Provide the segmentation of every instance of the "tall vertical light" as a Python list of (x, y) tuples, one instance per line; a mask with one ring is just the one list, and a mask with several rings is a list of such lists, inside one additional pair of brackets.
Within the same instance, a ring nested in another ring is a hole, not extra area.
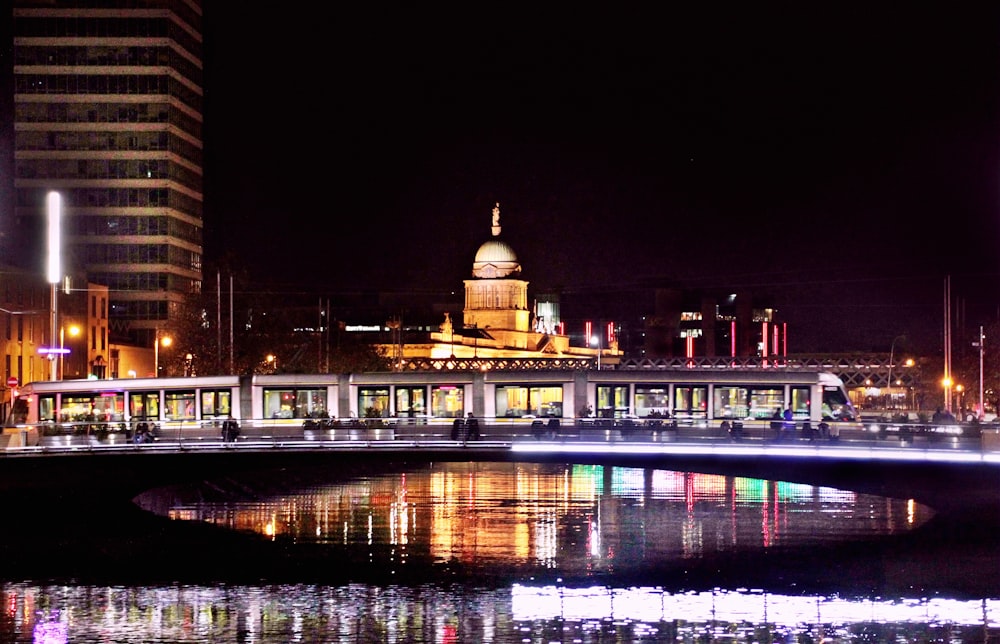
[(978, 413), (977, 418), (982, 421), (983, 419), (985, 411), (984, 404), (984, 388), (983, 384), (984, 368), (984, 363), (983, 359), (984, 355), (984, 344), (985, 338), (982, 325), (980, 326), (979, 335), (979, 340), (977, 344), (979, 349), (979, 394)]
[[(50, 347), (55, 347), (58, 322), (57, 293), (58, 285), (62, 279), (61, 256), (61, 197), (58, 192), (50, 191), (47, 195), (48, 245), (47, 279), (51, 288), (51, 298)], [(56, 357), (54, 353), (48, 353), (51, 364), (51, 380), (58, 380)]]

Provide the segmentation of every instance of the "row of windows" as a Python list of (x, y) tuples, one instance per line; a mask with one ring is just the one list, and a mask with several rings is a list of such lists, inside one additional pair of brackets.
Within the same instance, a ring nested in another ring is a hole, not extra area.
[(70, 66), (74, 67), (95, 66), (137, 67), (164, 66), (174, 68), (184, 77), (195, 79), (200, 78), (201, 70), (193, 64), (185, 57), (164, 46), (127, 46), (105, 45), (71, 46), (43, 46), (18, 46), (15, 52), (16, 65), (21, 67), (34, 66)]
[(28, 102), (17, 103), (15, 115), (18, 122), (26, 122), (77, 123), (81, 122), (100, 123), (167, 123), (169, 116), (169, 105), (165, 103), (100, 103)]
[(163, 291), (168, 290), (168, 274), (163, 273), (145, 272), (114, 273), (108, 272), (96, 272), (91, 275), (91, 279), (108, 287), (110, 291)]
[(200, 111), (200, 96), (188, 90), (184, 90), (184, 85), (166, 75), (108, 74), (17, 74), (14, 79), (16, 93), (29, 95), (50, 94), (147, 95), (177, 96), (196, 109)]
[(161, 300), (152, 301), (148, 300), (132, 300), (126, 301), (112, 300), (110, 307), (112, 319), (117, 320), (167, 320), (168, 302)]
[[(195, 26), (200, 25), (200, 15), (191, 5), (200, 8), (201, 2), (177, 2), (177, 0), (73, 0), (73, 7), (79, 9), (116, 9), (119, 13), (131, 9), (164, 9), (175, 13), (188, 24)], [(43, 7), (53, 5), (52, 0), (34, 0), (32, 4)], [(24, 1), (20, 5), (25, 6)]]
[[(5, 372), (5, 378), (16, 377), (20, 383), (31, 382), (47, 376), (49, 374), (50, 364), (48, 360), (34, 355), (27, 356), (23, 355), (10, 356), (9, 354), (4, 356), (5, 360), (4, 368)], [(16, 361), (16, 369), (14, 364)]]
[[(810, 386), (790, 387), (790, 399), (786, 401), (784, 387), (754, 386), (714, 386), (710, 401), (708, 385), (675, 385), (672, 392), (666, 385), (636, 384), (632, 394), (628, 385), (596, 385), (597, 410), (575, 410), (577, 416), (586, 417), (592, 413), (598, 418), (620, 418), (633, 414), (640, 417), (664, 417), (670, 414), (680, 418), (707, 419), (710, 404), (713, 419), (767, 419), (788, 406), (797, 418), (809, 417), (810, 407)], [(358, 393), (359, 408), (365, 417), (380, 417), (428, 414), (433, 417), (455, 417), (464, 415), (463, 388), (456, 386), (439, 385), (430, 387), (430, 407), (424, 407), (424, 387), (395, 387), (395, 407), (392, 407), (389, 387), (361, 387)], [(497, 387), (495, 393), (496, 417), (564, 417), (563, 388), (558, 385), (510, 385)], [(826, 408), (846, 404), (840, 392), (824, 392), (824, 414), (829, 417), (832, 412)], [(298, 418), (303, 411), (290, 406), (287, 417)]]
[[(710, 398), (708, 385), (673, 385), (635, 384), (633, 400), (626, 385), (597, 385), (598, 418), (619, 418), (631, 412), (640, 417), (664, 417), (670, 414), (680, 418), (707, 419), (710, 405), (713, 419), (763, 419), (781, 417), (781, 409), (790, 408), (796, 418), (808, 418), (811, 404), (810, 386), (791, 386), (789, 399), (785, 399), (785, 388), (780, 386), (714, 386)], [(160, 391), (128, 392), (128, 417), (124, 416), (126, 400), (123, 393), (83, 393), (63, 396), (59, 410), (55, 395), (40, 396), (39, 420), (82, 421), (112, 421), (144, 419), (197, 421), (217, 418), (231, 413), (232, 393), (229, 389), (196, 389), (163, 392), (163, 409), (160, 413)], [(428, 386), (380, 386), (358, 387), (357, 401), (361, 416), (368, 418), (427, 416), (438, 418), (458, 418), (466, 415), (463, 386), (441, 384)], [(498, 417), (541, 417), (558, 418), (563, 416), (563, 388), (559, 385), (512, 385), (496, 387), (494, 398)], [(327, 387), (263, 388), (263, 415), (270, 419), (316, 419), (332, 417)], [(849, 405), (842, 391), (826, 391), (823, 397), (823, 417), (834, 417), (840, 407)], [(590, 409), (577, 411), (577, 416), (590, 416)]]
[[(149, 272), (138, 271), (134, 272), (102, 272), (98, 271), (90, 274), (92, 280), (98, 283), (106, 285), (111, 292), (162, 291), (187, 294), (201, 292), (201, 280), (171, 273)], [(118, 307), (112, 305), (116, 312), (123, 312), (122, 303)]]
[(11, 305), (15, 305), (19, 308), (35, 309), (40, 308), (49, 301), (50, 293), (47, 288), (34, 287), (27, 283), (15, 273), (10, 275), (4, 275), (3, 284), (3, 296), (4, 308), (11, 308)]
[(66, 227), (68, 236), (118, 235), (129, 235), (146, 236), (169, 235), (201, 245), (202, 229), (180, 220), (164, 216), (132, 215), (112, 215), (110, 216), (75, 216), (67, 219)]
[(80, 256), (85, 264), (128, 264), (132, 265), (141, 264), (167, 264), (186, 269), (199, 270), (202, 257), (197, 253), (165, 244), (86, 244), (80, 250)]
[(197, 191), (201, 190), (202, 175), (179, 164), (174, 164), (162, 159), (37, 159), (29, 163), (25, 162), (17, 164), (17, 177), (25, 179), (54, 178), (72, 177), (93, 180), (169, 179)]
[[(80, 38), (168, 38), (174, 40), (197, 57), (201, 58), (201, 45), (199, 41), (180, 26), (165, 18), (142, 16), (120, 18), (104, 17), (100, 18), (72, 16), (60, 17), (27, 17), (15, 15), (14, 31), (20, 38)], [(187, 21), (197, 29), (201, 29), (196, 14), (190, 14)], [(169, 8), (173, 10), (184, 3), (171, 3)]]
[[(125, 151), (147, 152), (168, 151), (199, 166), (202, 162), (203, 154), (201, 147), (180, 136), (172, 136), (166, 131), (139, 132), (127, 130), (109, 132), (103, 131), (43, 131), (19, 130), (15, 135), (15, 150), (22, 151), (90, 151), (110, 152)], [(196, 134), (194, 140), (199, 140)]]
[(58, 409), (56, 395), (39, 396), (39, 421), (66, 423), (93, 422), (98, 423), (155, 420), (176, 421), (192, 421), (197, 419), (197, 400), (200, 395), (201, 419), (216, 419), (228, 416), (232, 411), (232, 392), (228, 390), (170, 391), (164, 393), (161, 407), (159, 391), (137, 392), (128, 392), (128, 415), (125, 414), (126, 399), (124, 394), (79, 394), (62, 396)]
[(114, 151), (159, 151), (168, 149), (170, 137), (166, 131), (136, 132), (132, 131), (110, 132), (78, 131), (55, 132), (41, 131), (21, 131), (16, 134), (16, 150), (45, 150)]
[[(9, 341), (15, 339), (19, 342), (27, 341), (30, 343), (35, 343), (36, 326), (38, 326), (38, 332), (41, 333), (41, 321), (36, 321), (35, 316), (15, 315), (9, 313), (5, 313), (4, 332), (4, 338)], [(16, 329), (16, 337), (14, 334)]]
[(56, 178), (70, 176), (89, 179), (167, 179), (170, 165), (167, 161), (154, 159), (49, 159), (45, 160), (39, 159), (29, 164), (25, 163), (18, 164), (18, 178)]
[(479, 309), (518, 309), (523, 310), (527, 308), (526, 292), (524, 288), (513, 286), (505, 287), (489, 286), (481, 288), (477, 288), (469, 293), (468, 304), (470, 308)]
[[(202, 202), (167, 188), (101, 188), (61, 190), (65, 208), (172, 208), (200, 219), (202, 211)], [(29, 209), (33, 212), (44, 212), (46, 190), (35, 188), (24, 188), (16, 190), (15, 203), (17, 207)], [(194, 231), (178, 231), (190, 236)]]

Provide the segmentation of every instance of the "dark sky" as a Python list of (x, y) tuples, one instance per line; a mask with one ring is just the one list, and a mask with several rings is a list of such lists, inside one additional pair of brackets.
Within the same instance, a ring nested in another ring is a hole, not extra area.
[(697, 7), (618, 8), (528, 4), (347, 8), (327, 3), (300, 4), (288, 12), (205, 3), (206, 260), (232, 252), (264, 283), (328, 294), (350, 288), (461, 289), (478, 245), (488, 238), (493, 202), (500, 201), (503, 236), (517, 253), (532, 291), (627, 283), (648, 277), (698, 287), (765, 289), (793, 326), (792, 350), (886, 348), (902, 332), (925, 351), (940, 351), (944, 276), (951, 275), (953, 296), (968, 306), (968, 323), (995, 318), (1000, 300), (1000, 214), (997, 176), (1000, 169), (1000, 7), (982, 3), (694, 3)]
[(477, 8), (476, 14), (382, 13), (367, 15), (304, 9), (287, 16), (206, 8), (207, 221), (219, 222), (217, 246), (237, 252), (273, 280), (334, 291), (354, 286), (460, 289), (478, 245), (489, 237), (490, 207), (499, 200), (504, 239), (516, 250), (532, 289), (615, 284), (653, 276), (694, 286), (767, 288), (809, 348), (841, 339), (855, 349), (886, 348), (900, 332), (941, 343), (944, 277), (951, 274), (953, 297), (995, 317), (1000, 297), (998, 174), (999, 10), (981, 5), (864, 3), (745, 6), (714, 4), (704, 9), (614, 10), (539, 12), (533, 7)]

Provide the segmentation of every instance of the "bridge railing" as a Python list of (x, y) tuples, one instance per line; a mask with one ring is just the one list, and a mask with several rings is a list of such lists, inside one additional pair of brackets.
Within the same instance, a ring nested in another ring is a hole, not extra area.
[[(663, 419), (527, 418), (481, 418), (479, 422), (479, 438), (484, 441), (507, 443), (529, 440), (596, 442), (634, 441), (659, 442), (749, 441), (772, 442), (847, 442), (920, 447), (1000, 450), (1000, 428), (992, 425), (932, 425), (916, 423), (871, 422), (848, 430), (833, 431), (798, 421), (792, 427), (768, 420), (720, 421)], [(217, 444), (226, 441), (219, 419), (155, 422), (143, 427), (141, 423), (102, 422), (43, 424), (5, 429), (0, 448), (13, 449), (28, 447), (71, 449), (164, 444), (182, 445)], [(470, 438), (464, 425), (457, 429), (446, 419), (404, 418), (355, 419), (319, 421), (299, 419), (242, 419), (236, 443), (302, 441), (315, 443), (404, 441), (419, 442), (456, 441), (463, 442)]]

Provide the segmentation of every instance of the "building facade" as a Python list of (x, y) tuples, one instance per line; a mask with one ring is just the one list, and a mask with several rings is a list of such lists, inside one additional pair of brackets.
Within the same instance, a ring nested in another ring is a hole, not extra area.
[(438, 330), (430, 332), (428, 343), (404, 342), (401, 334), (393, 338), (393, 342), (383, 348), (398, 367), (401, 361), (419, 359), (446, 360), (452, 359), (513, 360), (577, 360), (610, 366), (617, 363), (621, 356), (615, 336), (602, 343), (593, 345), (585, 341), (578, 345), (571, 344), (570, 338), (554, 320), (558, 309), (552, 311), (548, 320), (539, 315), (528, 294), (528, 282), (522, 278), (522, 268), (515, 252), (501, 237), (499, 202), (492, 211), (491, 237), (480, 245), (473, 260), (471, 278), (464, 281), (464, 303), (461, 319), (453, 319), (450, 312), (446, 312)]
[(152, 349), (112, 343), (109, 331), (109, 292), (106, 286), (70, 278), (56, 290), (55, 326), (53, 331), (52, 287), (38, 272), (11, 266), (0, 266), (0, 356), (3, 378), (0, 382), (0, 419), (5, 418), (13, 390), (23, 383), (56, 379), (96, 379), (152, 375), (154, 358)]
[(9, 261), (41, 273), (45, 258), (45, 195), (54, 190), (63, 195), (63, 264), (68, 274), (83, 272), (89, 282), (108, 287), (108, 329), (114, 340), (152, 348), (157, 329), (168, 326), (185, 296), (201, 290), (203, 241), (202, 45), (200, 0), (13, 0), (14, 155), (14, 216), (5, 235), (12, 240)]

